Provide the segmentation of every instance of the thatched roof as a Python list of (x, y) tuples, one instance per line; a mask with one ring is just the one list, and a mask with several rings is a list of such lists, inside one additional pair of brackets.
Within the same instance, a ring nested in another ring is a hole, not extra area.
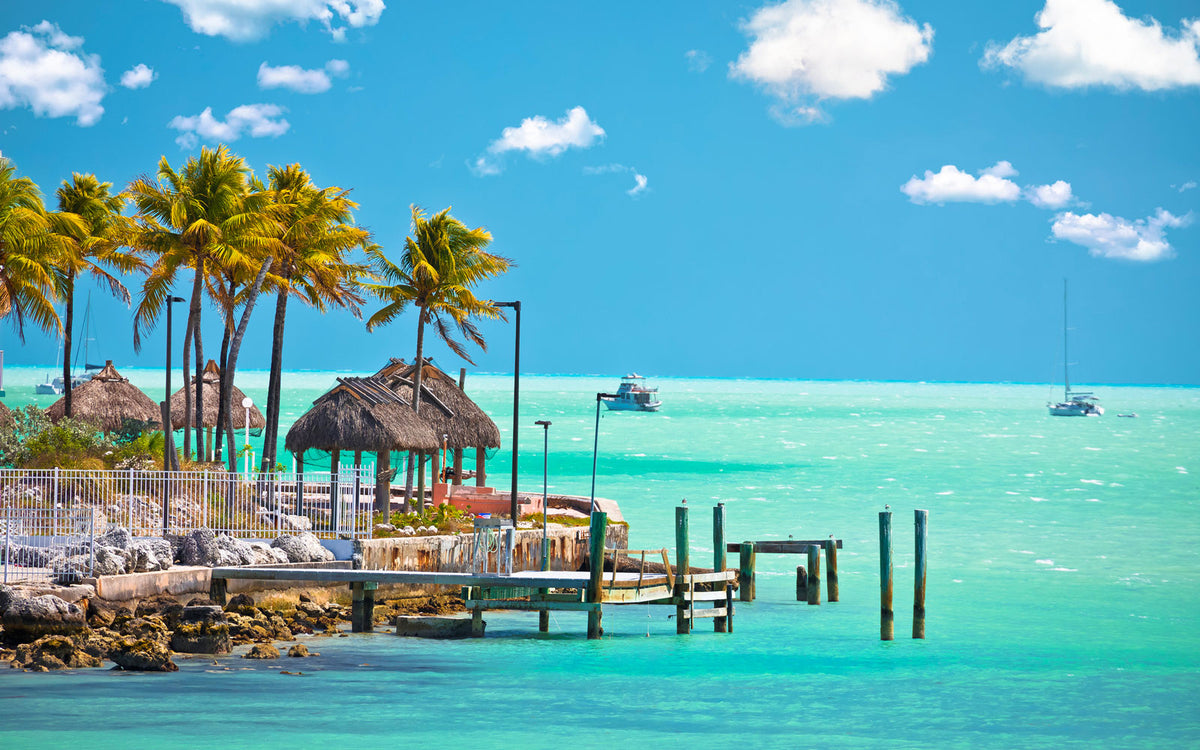
[[(126, 418), (159, 425), (161, 420), (159, 406), (125, 378), (120, 375), (109, 359), (103, 368), (83, 384), (72, 389), (73, 416), (77, 419), (93, 422), (104, 432), (118, 431)], [(65, 416), (65, 396), (46, 409), (47, 416), (55, 423)]]
[[(203, 414), (195, 414), (195, 376), (191, 380), (193, 404), (193, 426), (208, 427), (216, 427), (219, 406), (221, 383), (221, 373), (215, 362), (210, 359), (201, 374), (204, 406)], [(171, 396), (171, 412), (172, 428), (176, 430), (183, 429), (185, 425), (184, 404), (184, 388), (180, 388)], [(235, 385), (232, 390), (232, 425), (235, 430), (245, 429), (245, 410), (241, 404), (246, 395)], [(265, 427), (266, 419), (256, 405), (250, 408), (250, 429), (260, 429)]]
[(437, 450), (439, 442), (433, 431), (413, 413), (411, 406), (390, 390), (381, 381), (371, 378), (338, 378), (339, 385), (315, 401), (313, 407), (296, 421), (286, 435), (285, 449), (296, 454), (311, 449), (376, 452), (414, 450), (428, 452)]
[[(422, 394), (420, 412), (421, 419), (428, 423), (439, 440), (446, 434), (446, 445), (450, 448), (499, 448), (501, 444), (500, 432), (495, 422), (472, 401), (450, 376), (427, 361), (422, 368)], [(401, 360), (393, 359), (374, 376), (383, 379), (392, 390), (411, 403), (416, 365), (407, 365)]]

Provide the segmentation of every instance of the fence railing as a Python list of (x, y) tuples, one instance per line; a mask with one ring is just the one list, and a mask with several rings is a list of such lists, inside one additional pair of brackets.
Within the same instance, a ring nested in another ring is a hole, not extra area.
[(76, 580), (91, 575), (94, 568), (94, 514), (87, 508), (4, 507), (0, 509), (0, 583), (8, 584), (18, 581), (53, 581)]
[(92, 514), (98, 530), (115, 525), (127, 527), (134, 536), (160, 536), (185, 534), (200, 526), (244, 538), (266, 538), (309, 531), (322, 538), (358, 538), (370, 535), (375, 492), (375, 476), (370, 470), (347, 468), (337, 473), (319, 472), (228, 473), (223, 471), (177, 472), (125, 470), (0, 469), (0, 508), (23, 509), (78, 509)]

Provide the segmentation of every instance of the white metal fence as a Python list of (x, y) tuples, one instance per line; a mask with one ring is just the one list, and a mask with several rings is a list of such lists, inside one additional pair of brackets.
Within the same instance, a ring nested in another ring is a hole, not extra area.
[(90, 514), (97, 533), (110, 526), (124, 526), (135, 536), (160, 536), (184, 534), (201, 527), (245, 538), (261, 538), (310, 531), (322, 538), (369, 538), (372, 528), (371, 517), (375, 496), (375, 477), (369, 470), (348, 468), (334, 474), (323, 472), (232, 473), (221, 471), (177, 472), (122, 470), (0, 469), (0, 509), (77, 509)]
[(0, 583), (8, 584), (18, 581), (73, 581), (92, 574), (94, 565), (94, 514), (85, 508), (20, 508), (0, 507)]

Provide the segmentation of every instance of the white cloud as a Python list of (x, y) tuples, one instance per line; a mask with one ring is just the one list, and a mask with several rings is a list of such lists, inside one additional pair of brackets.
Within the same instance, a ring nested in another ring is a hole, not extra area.
[(1166, 259), (1174, 256), (1174, 251), (1164, 236), (1164, 229), (1183, 227), (1191, 222), (1191, 213), (1179, 218), (1159, 207), (1154, 216), (1132, 222), (1106, 213), (1077, 215), (1069, 212), (1058, 215), (1052, 226), (1052, 233), (1055, 238), (1065, 240), (1086, 247), (1092, 256), (1147, 262)]
[(646, 190), (648, 181), (646, 176), (635, 172), (634, 175), (635, 183), (634, 187), (626, 191), (628, 195), (636, 197)]
[(1136, 88), (1151, 91), (1200, 84), (1200, 19), (1182, 19), (1178, 33), (1166, 32), (1152, 16), (1142, 20), (1126, 17), (1113, 0), (1046, 0), (1045, 7), (1036, 15), (1036, 24), (1043, 30), (1032, 36), (1018, 36), (1003, 46), (991, 42), (987, 47), (980, 64), (986, 68), (1006, 66), (1018, 70), (1030, 81), (1052, 87), (1069, 88), (1108, 86), (1121, 90)]
[(685, 54), (689, 70), (693, 72), (705, 72), (711, 64), (712, 60), (710, 56), (703, 50), (692, 49), (687, 51)]
[(624, 192), (635, 198), (648, 190), (648, 177), (638, 172), (636, 168), (617, 163), (597, 166), (587, 166), (583, 168), (583, 174), (588, 175), (625, 174), (632, 173), (634, 178), (634, 186)]
[(1178, 187), (1178, 192), (1182, 193), (1197, 187), (1197, 181), (1188, 181)]
[(786, 122), (810, 122), (824, 117), (815, 105), (825, 99), (868, 99), (886, 88), (889, 76), (905, 74), (929, 58), (934, 31), (929, 24), (920, 25), (902, 15), (902, 10), (894, 0), (788, 0), (782, 4), (763, 6), (741, 28), (752, 39), (749, 47), (730, 67), (730, 76), (757, 83), (778, 99), (776, 115)]
[(74, 51), (83, 46), (83, 38), (69, 36), (47, 20), (37, 25), (9, 33), (0, 40), (0, 110), (27, 106), (38, 116), (58, 117), (75, 116), (79, 126), (90, 126), (96, 123), (104, 113), (101, 102), (107, 90), (99, 56)]
[(253, 137), (278, 136), (287, 132), (291, 125), (283, 118), (284, 108), (271, 104), (240, 105), (229, 112), (224, 121), (215, 118), (210, 107), (203, 110), (198, 116), (175, 116), (167, 127), (181, 131), (181, 135), (175, 141), (185, 149), (193, 148), (201, 142), (233, 142), (245, 134)]
[(1040, 208), (1059, 209), (1071, 204), (1075, 200), (1070, 183), (1060, 180), (1050, 184), (1030, 187), (1026, 191), (1026, 198), (1034, 205)]
[(347, 26), (357, 28), (375, 25), (386, 8), (383, 0), (164, 0), (181, 8), (186, 22), (193, 31), (210, 36), (223, 36), (236, 41), (245, 41), (262, 38), (276, 23), (317, 21), (337, 41), (344, 41)]
[(589, 148), (605, 136), (605, 131), (596, 123), (592, 121), (583, 107), (576, 106), (554, 123), (541, 116), (525, 118), (520, 126), (504, 128), (500, 138), (488, 145), (488, 154), (479, 157), (472, 168), (478, 175), (495, 175), (503, 169), (496, 157), (511, 151), (523, 151), (535, 158), (556, 157), (570, 148)]
[(258, 85), (261, 89), (284, 88), (300, 93), (309, 94), (321, 93), (330, 89), (332, 85), (330, 75), (341, 77), (348, 73), (349, 65), (345, 60), (329, 60), (324, 69), (306, 69), (293, 65), (273, 67), (264, 61), (260, 66), (257, 77)]
[(131, 89), (136, 89), (148, 87), (157, 77), (157, 73), (147, 65), (139, 63), (132, 68), (124, 72), (120, 79), (121, 86)]
[(1017, 174), (1010, 163), (1003, 161), (990, 168), (983, 170), (978, 177), (962, 171), (953, 165), (944, 165), (938, 173), (926, 170), (922, 179), (914, 176), (899, 189), (914, 203), (975, 202), (991, 203), (1015, 201), (1021, 196), (1021, 188), (1006, 177)]

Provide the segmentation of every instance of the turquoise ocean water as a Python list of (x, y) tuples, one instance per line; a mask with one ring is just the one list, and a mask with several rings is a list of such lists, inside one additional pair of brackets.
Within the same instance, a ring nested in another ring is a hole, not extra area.
[[(597, 494), (620, 501), (635, 547), (673, 547), (674, 508), (685, 497), (691, 510), (692, 560), (711, 565), (711, 505), (726, 502), (729, 540), (840, 536), (841, 602), (812, 607), (794, 602), (795, 556), (759, 556), (758, 601), (738, 606), (734, 634), (713, 634), (707, 620), (690, 636), (677, 636), (669, 608), (608, 607), (603, 641), (585, 640), (585, 615), (555, 615), (549, 636), (538, 636), (535, 614), (490, 614), (484, 641), (422, 642), (381, 633), (314, 641), (321, 658), (250, 664), (234, 657), (181, 660), (177, 675), (138, 675), (100, 670), (52, 674), (0, 673), (0, 747), (58, 747), (84, 743), (91, 747), (380, 747), (398, 743), (453, 742), (464, 747), (718, 747), (742, 742), (761, 747), (1200, 747), (1200, 389), (1097, 387), (1108, 413), (1100, 419), (1050, 418), (1043, 404), (1057, 393), (1048, 386), (726, 380), (665, 378), (657, 380), (665, 406), (660, 414), (604, 413), (600, 425)], [(528, 376), (521, 378), (520, 486), (541, 489), (542, 433), (532, 422), (550, 418), (550, 491), (586, 495), (590, 488), (595, 394), (617, 384), (609, 378)], [(471, 375), (466, 389), (500, 424), (506, 446), (488, 463), (493, 483), (507, 487), (511, 430), (511, 377)], [(879, 641), (878, 513), (888, 503), (894, 513), (896, 641)], [(929, 510), (928, 639), (910, 640), (914, 508)], [(327, 373), (288, 373), (284, 422), (293, 421), (335, 378)], [(5, 373), (8, 406), (26, 403), (45, 372), (11, 367)], [(163, 395), (160, 372), (135, 369), (125, 373), (157, 400)], [(246, 372), (239, 383), (255, 401), (265, 400), (266, 373)]]

